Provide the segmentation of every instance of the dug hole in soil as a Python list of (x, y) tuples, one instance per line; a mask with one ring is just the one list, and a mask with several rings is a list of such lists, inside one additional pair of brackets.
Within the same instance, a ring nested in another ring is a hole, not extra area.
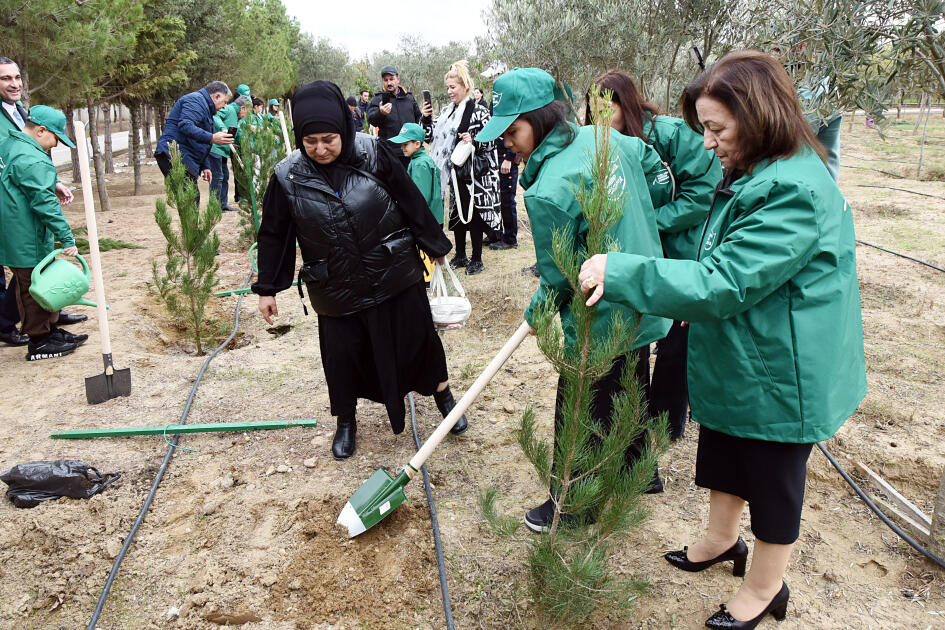
[[(334, 522), (346, 500), (377, 469), (402, 467), (415, 451), (410, 429), (393, 436), (382, 406), (361, 401), (356, 456), (338, 463), (328, 453), (334, 427), (319, 358), (316, 317), (305, 317), (294, 289), (278, 296), (280, 329), (271, 332), (257, 313), (255, 295), (242, 302), (239, 342), (212, 361), (197, 395), (188, 423), (317, 418), (316, 429), (185, 435), (175, 455), (150, 511), (124, 560), (98, 628), (215, 628), (227, 623), (248, 629), (445, 628), (429, 517), (419, 477), (406, 488), (408, 500), (378, 526), (353, 540)], [(198, 357), (147, 289), (153, 257), (163, 263), (164, 241), (153, 219), (154, 201), (164, 190), (159, 171), (145, 166), (145, 195), (131, 196), (131, 174), (109, 175), (113, 211), (98, 214), (100, 236), (130, 241), (145, 248), (113, 250), (102, 254), (115, 366), (132, 368), (132, 395), (95, 406), (85, 404), (84, 377), (102, 373), (100, 341), (93, 308), (70, 307), (91, 317), (71, 330), (90, 334), (89, 342), (65, 359), (26, 363), (24, 348), (0, 347), (4, 400), (0, 414), (0, 470), (31, 460), (74, 458), (123, 478), (90, 500), (61, 499), (25, 511), (0, 501), (0, 584), (0, 628), (84, 628), (167, 448), (160, 436), (76, 441), (51, 440), (54, 430), (175, 424), (204, 357)], [(499, 513), (518, 518), (546, 496), (514, 441), (513, 430), (529, 404), (550, 437), (556, 375), (528, 338), (470, 409), (470, 431), (445, 440), (428, 461), (437, 502), (456, 628), (542, 628), (527, 592), (525, 527), (509, 539), (493, 534), (478, 513), (478, 493), (492, 485), (500, 489)], [(945, 357), (945, 276), (871, 249), (858, 247), (871, 393), (828, 446), (849, 471), (865, 462), (930, 515), (945, 457)], [(786, 577), (792, 591), (787, 620), (777, 628), (944, 628), (943, 574), (901, 541), (869, 512), (815, 448), (811, 461), (802, 531)], [(741, 583), (724, 564), (695, 575), (673, 571), (660, 555), (689, 543), (700, 533), (707, 515), (706, 493), (693, 485), (697, 427), (693, 423), (660, 462), (666, 493), (644, 497), (652, 517), (619, 547), (614, 563), (620, 574), (649, 577), (651, 592), (637, 602), (630, 619), (595, 618), (588, 628), (697, 628)], [(484, 252), (485, 273), (462, 279), (475, 308), (467, 327), (443, 335), (454, 392), (461, 395), (516, 328), (537, 280), (520, 272), (535, 259), (522, 203), (519, 249)], [(856, 213), (858, 236), (942, 264), (945, 238), (921, 231), (945, 221), (940, 200), (858, 187), (885, 179), (876, 173), (845, 168), (841, 185)], [(236, 248), (238, 216), (226, 212), (221, 223), (220, 289), (241, 287), (250, 268), (246, 254)], [(863, 157), (844, 162), (875, 167), (874, 136), (859, 130), (844, 136), (845, 148)], [(430, 434), (441, 419), (431, 399), (417, 396), (420, 439)], [(217, 298), (212, 311), (225, 338), (237, 297)], [(890, 184), (943, 196), (945, 186), (935, 181)], [(64, 209), (73, 228), (85, 224), (81, 199)], [(752, 545), (746, 513), (742, 531)]]

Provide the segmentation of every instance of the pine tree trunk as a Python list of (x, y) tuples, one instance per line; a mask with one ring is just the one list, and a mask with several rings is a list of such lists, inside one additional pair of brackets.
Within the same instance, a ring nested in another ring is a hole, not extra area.
[(111, 116), (111, 105), (105, 105), (102, 107), (103, 115), (104, 151), (104, 160), (105, 172), (109, 174), (114, 174), (115, 172), (113, 157), (112, 137)]
[(150, 106), (151, 119), (149, 122), (153, 124), (153, 126), (155, 137), (155, 145), (161, 134), (159, 130), (159, 117), (160, 115), (158, 109), (154, 104)]
[(144, 142), (143, 143), (146, 157), (151, 158), (153, 157), (153, 150), (151, 138), (150, 109), (147, 105), (142, 105), (142, 126)]
[(89, 114), (89, 135), (91, 142), (93, 161), (95, 172), (100, 211), (110, 211), (110, 206), (108, 194), (106, 186), (103, 159), (99, 148), (98, 137), (98, 124), (95, 104), (92, 98), (87, 96), (87, 107)]
[(134, 178), (134, 193), (136, 196), (140, 194), (141, 186), (141, 166), (139, 136), (140, 129), (139, 111), (136, 104), (129, 107), (131, 122), (131, 128), (128, 135), (129, 143), (129, 150), (130, 162), (133, 166)]
[[(74, 113), (74, 109), (70, 101), (65, 107), (64, 112), (66, 117), (67, 131), (71, 138), (75, 138)], [(78, 184), (81, 180), (77, 149), (70, 149), (70, 154), (71, 158), (73, 182)]]

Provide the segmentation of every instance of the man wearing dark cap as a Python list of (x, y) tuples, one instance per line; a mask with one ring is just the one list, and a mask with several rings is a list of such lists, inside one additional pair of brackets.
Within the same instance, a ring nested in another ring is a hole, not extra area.
[(364, 132), (364, 115), (362, 111), (359, 107), (357, 98), (353, 96), (349, 96), (346, 100), (349, 109), (355, 122), (355, 128), (356, 132)]
[[(398, 71), (394, 66), (389, 65), (382, 67), (381, 74), (383, 85), (383, 90), (375, 95), (368, 108), (367, 118), (369, 123), (378, 128), (378, 138), (388, 140), (397, 135), (405, 123), (419, 123), (421, 116), (420, 109), (412, 93), (405, 91), (400, 85), (400, 79)], [(405, 169), (409, 162), (409, 158), (403, 157)]]

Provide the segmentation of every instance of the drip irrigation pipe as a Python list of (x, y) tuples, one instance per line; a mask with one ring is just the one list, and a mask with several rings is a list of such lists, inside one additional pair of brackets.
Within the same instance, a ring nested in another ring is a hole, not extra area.
[(844, 479), (871, 510), (890, 528), (903, 540), (923, 555), (941, 568), (945, 569), (945, 562), (927, 550), (894, 523), (885, 515), (881, 509), (876, 506), (829, 452), (822, 444), (818, 442), (817, 446)]
[(901, 188), (892, 187), (876, 185), (868, 185), (858, 184), (857, 187), (871, 188), (886, 189), (901, 192), (909, 193), (917, 195), (936, 199), (945, 200), (945, 197), (920, 192)]
[[(903, 540), (939, 567), (945, 569), (945, 561), (931, 553), (889, 519), (883, 512), (863, 491), (822, 444), (818, 441), (817, 446), (844, 479), (869, 508), (873, 512), (891, 529)], [(857, 242), (922, 264), (944, 273), (945, 269), (915, 258), (863, 241), (857, 240)]]
[(875, 168), (857, 166), (845, 164), (839, 165), (843, 168), (848, 168), (862, 170), (866, 170), (876, 172), (898, 179), (907, 179), (902, 175), (879, 169), (873, 169)]
[(868, 242), (857, 239), (857, 243), (871, 247), (918, 263), (924, 265), (941, 272), (945, 273), (945, 268), (940, 267), (917, 258), (912, 257)]
[[(429, 509), (434, 537), (435, 546), (444, 610), (446, 618), (447, 630), (454, 630), (454, 626), (442, 546), (437, 516), (426, 463), (421, 468)], [(411, 424), (417, 449), (422, 448), (417, 429), (413, 392), (408, 394), (410, 406)]]
[[(94, 630), (102, 612), (111, 588), (116, 578), (121, 564), (154, 498), (179, 441), (180, 434), (176, 434), (171, 441), (166, 454), (144, 503), (114, 562), (112, 569), (104, 586), (93, 614), (86, 630)], [(230, 335), (207, 357), (198, 373), (186, 402), (178, 424), (185, 424), (198, 388), (209, 364), (224, 347), (229, 344), (235, 336), (239, 325), (241, 303), (244, 297), (242, 294), (237, 301), (234, 325)], [(244, 289), (249, 283), (253, 274), (251, 272), (244, 283)]]

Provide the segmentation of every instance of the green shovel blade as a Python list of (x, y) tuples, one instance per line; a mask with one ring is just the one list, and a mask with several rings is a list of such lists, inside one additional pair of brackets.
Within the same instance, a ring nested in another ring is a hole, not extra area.
[(395, 479), (384, 469), (379, 469), (359, 488), (349, 500), (338, 518), (337, 523), (347, 528), (349, 532), (349, 537), (354, 537), (369, 529), (385, 518), (397, 507), (406, 500), (403, 488), (411, 479), (404, 470)]

